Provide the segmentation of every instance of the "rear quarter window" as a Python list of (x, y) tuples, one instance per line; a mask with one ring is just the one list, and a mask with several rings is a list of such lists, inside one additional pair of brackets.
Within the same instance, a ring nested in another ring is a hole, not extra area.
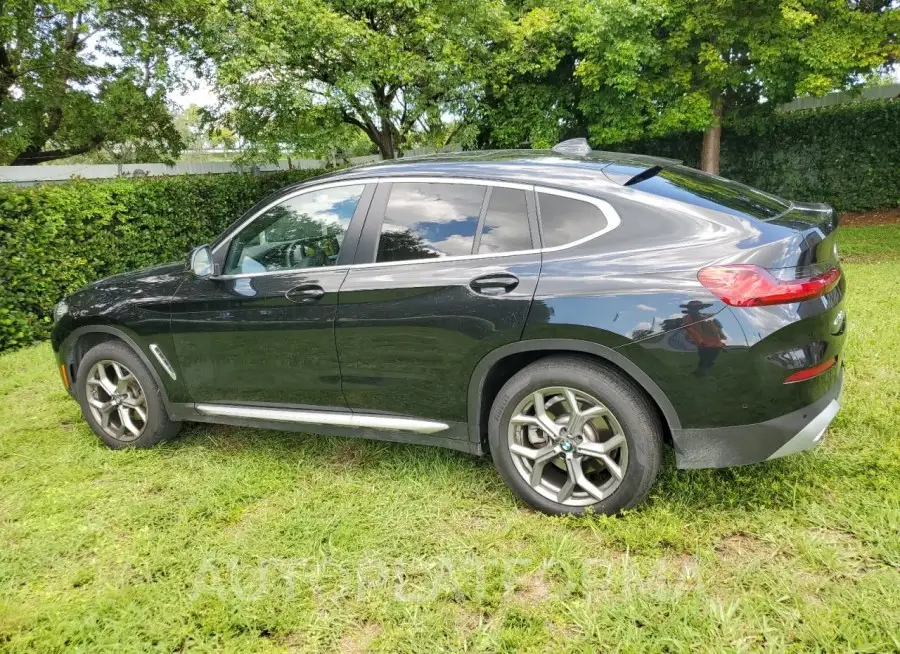
[(782, 214), (790, 208), (790, 203), (778, 197), (737, 182), (703, 172), (684, 166), (673, 166), (663, 170), (657, 175), (634, 185), (633, 188), (659, 196), (718, 211), (741, 217), (765, 220), (772, 219)]
[(608, 224), (607, 218), (598, 206), (586, 201), (549, 193), (542, 192), (538, 194), (539, 202), (542, 242), (543, 247), (557, 247), (574, 242), (606, 228)]

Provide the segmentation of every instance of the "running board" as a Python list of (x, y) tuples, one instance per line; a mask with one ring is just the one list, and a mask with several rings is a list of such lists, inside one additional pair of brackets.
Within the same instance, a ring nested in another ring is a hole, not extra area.
[(209, 404), (196, 404), (195, 409), (202, 414), (212, 416), (232, 417), (301, 424), (341, 426), (345, 427), (368, 428), (390, 431), (410, 431), (425, 434), (437, 433), (448, 429), (449, 425), (439, 422), (418, 419), (366, 414), (358, 414), (323, 411), (298, 410), (244, 406)]

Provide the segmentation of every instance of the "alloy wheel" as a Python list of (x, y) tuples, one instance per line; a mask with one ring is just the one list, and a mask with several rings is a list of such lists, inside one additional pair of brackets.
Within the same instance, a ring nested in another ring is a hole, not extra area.
[(570, 387), (547, 387), (536, 391), (525, 397), (514, 410), (508, 429), (508, 444), (515, 468), (527, 483), (537, 492), (548, 499), (567, 506), (584, 507), (609, 497), (621, 484), (628, 466), (628, 448), (622, 427), (610, 409), (588, 393)]
[(120, 441), (127, 442), (134, 441), (142, 435), (147, 425), (147, 410), (145, 394), (139, 382), (133, 373), (121, 363), (113, 360), (100, 360), (91, 367), (86, 378), (87, 402), (94, 418), (106, 434)]

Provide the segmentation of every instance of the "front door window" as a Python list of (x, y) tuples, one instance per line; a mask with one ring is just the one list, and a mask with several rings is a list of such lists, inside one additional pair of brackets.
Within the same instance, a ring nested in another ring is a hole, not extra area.
[(364, 189), (364, 184), (329, 188), (292, 197), (266, 210), (234, 238), (228, 252), (223, 272), (227, 275), (268, 272), (322, 267), (335, 265), (345, 235)]

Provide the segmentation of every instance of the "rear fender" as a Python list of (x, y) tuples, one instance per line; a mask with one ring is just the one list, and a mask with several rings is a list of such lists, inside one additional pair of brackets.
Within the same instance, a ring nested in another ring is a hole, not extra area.
[(481, 409), (486, 380), (491, 370), (507, 357), (530, 352), (551, 354), (562, 354), (581, 353), (595, 356), (619, 368), (631, 377), (657, 404), (670, 431), (682, 429), (678, 414), (666, 395), (644, 371), (622, 354), (608, 347), (592, 342), (575, 339), (531, 339), (508, 344), (496, 349), (482, 359), (475, 368), (470, 380), (467, 399), (469, 434), (470, 439), (476, 448), (480, 447), (482, 430), (484, 426)]

